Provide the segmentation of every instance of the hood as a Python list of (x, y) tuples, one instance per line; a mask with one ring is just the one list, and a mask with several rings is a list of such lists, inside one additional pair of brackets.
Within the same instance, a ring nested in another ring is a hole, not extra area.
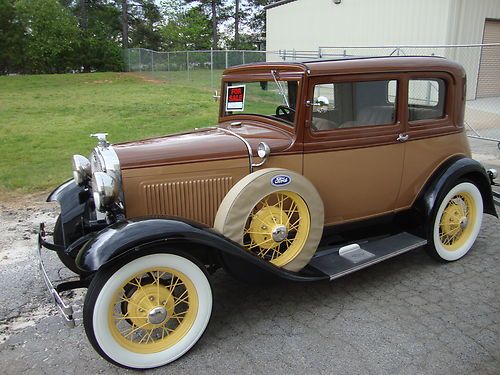
[[(138, 141), (114, 144), (113, 147), (118, 156), (122, 169), (158, 166), (170, 164), (177, 164), (193, 162), (247, 157), (248, 153), (244, 142), (237, 137), (215, 128), (200, 129), (190, 132), (149, 139)], [(282, 130), (254, 123), (246, 122), (239, 126), (232, 126), (228, 124), (218, 125), (232, 131), (243, 137), (251, 146), (255, 156), (258, 144), (263, 141), (271, 147), (271, 153), (283, 151), (290, 147), (293, 141), (292, 135)]]

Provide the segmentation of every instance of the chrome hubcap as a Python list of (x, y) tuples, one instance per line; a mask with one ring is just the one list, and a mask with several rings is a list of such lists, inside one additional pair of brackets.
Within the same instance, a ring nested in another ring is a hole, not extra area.
[(164, 322), (166, 320), (167, 316), (167, 311), (164, 307), (160, 306), (155, 308), (154, 308), (150, 311), (148, 315), (148, 319), (149, 323), (154, 324), (160, 324)]
[(459, 223), (462, 230), (463, 230), (467, 227), (468, 223), (468, 219), (467, 217), (463, 217), (461, 218)]
[(272, 232), (272, 237), (275, 242), (280, 242), (286, 239), (288, 235), (287, 227), (284, 225), (280, 225), (276, 227), (275, 227)]

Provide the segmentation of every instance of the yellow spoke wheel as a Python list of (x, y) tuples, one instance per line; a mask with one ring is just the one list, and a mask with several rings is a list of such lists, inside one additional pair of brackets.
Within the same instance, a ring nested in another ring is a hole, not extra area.
[(299, 271), (308, 264), (315, 252), (322, 236), (324, 223), (324, 208), (322, 200), (313, 184), (306, 178), (300, 174), (293, 171), (279, 168), (265, 168), (249, 174), (237, 182), (226, 195), (220, 205), (214, 223), (214, 229), (255, 255), (277, 266), (293, 272)]
[(203, 265), (180, 254), (162, 253), (154, 253), (125, 259), (97, 272), (89, 285), (84, 304), (83, 319), (85, 330), (90, 342), (99, 354), (112, 363), (125, 367), (136, 369), (146, 369), (162, 366), (171, 362), (183, 355), (197, 342), (205, 330), (210, 318), (212, 307), (212, 292)]
[(298, 194), (290, 191), (277, 191), (266, 196), (256, 204), (249, 216), (244, 231), (244, 246), (250, 251), (260, 257), (269, 261), (277, 266), (282, 266), (290, 262), (300, 253), (303, 248), (310, 230), (311, 222), (310, 214), (306, 203)]
[(110, 302), (108, 319), (115, 340), (126, 349), (139, 353), (151, 353), (158, 352), (173, 346), (180, 341), (192, 326), (198, 307), (198, 301), (196, 291), (191, 281), (180, 271), (167, 268), (157, 268), (144, 270), (130, 278), (119, 290), (114, 301)]
[(481, 193), (475, 184), (471, 182), (465, 181), (457, 184), (447, 191), (446, 195), (439, 201), (432, 216), (432, 223), (429, 227), (428, 238), (428, 249), (431, 255), (438, 259), (446, 261), (454, 261), (459, 259), (465, 255), (472, 247), (478, 235), (480, 230), (483, 212), (483, 203)]
[(440, 223), (439, 234), (442, 245), (447, 249), (451, 251), (455, 251), (461, 247), (470, 236), (473, 230), (473, 225), (476, 221), (476, 209), (471, 193), (463, 192), (454, 196), (447, 204), (441, 217)]

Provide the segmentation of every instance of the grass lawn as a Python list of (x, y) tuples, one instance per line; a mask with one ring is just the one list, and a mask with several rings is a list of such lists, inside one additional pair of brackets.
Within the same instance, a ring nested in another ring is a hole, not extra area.
[(109, 139), (112, 143), (161, 135), (197, 127), (209, 126), (216, 123), (218, 104), (213, 101), (209, 87), (183, 86), (176, 82), (159, 83), (128, 73), (92, 73), (94, 74), (20, 76), (0, 77), (0, 194), (36, 192), (53, 188), (66, 179), (71, 177), (71, 156), (77, 153), (88, 156), (97, 141), (88, 134), (98, 132), (109, 132)]

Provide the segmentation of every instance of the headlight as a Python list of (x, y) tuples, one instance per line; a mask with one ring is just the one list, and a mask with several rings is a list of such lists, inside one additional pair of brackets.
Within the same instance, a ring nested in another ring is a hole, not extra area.
[(102, 212), (106, 211), (106, 207), (115, 201), (118, 195), (118, 187), (116, 182), (114, 178), (103, 172), (94, 172), (92, 180), (92, 188), (95, 206), (96, 206), (96, 209)]
[(73, 175), (75, 182), (79, 185), (83, 184), (90, 179), (91, 175), (91, 165), (88, 159), (81, 155), (74, 155), (72, 163), (73, 165)]

